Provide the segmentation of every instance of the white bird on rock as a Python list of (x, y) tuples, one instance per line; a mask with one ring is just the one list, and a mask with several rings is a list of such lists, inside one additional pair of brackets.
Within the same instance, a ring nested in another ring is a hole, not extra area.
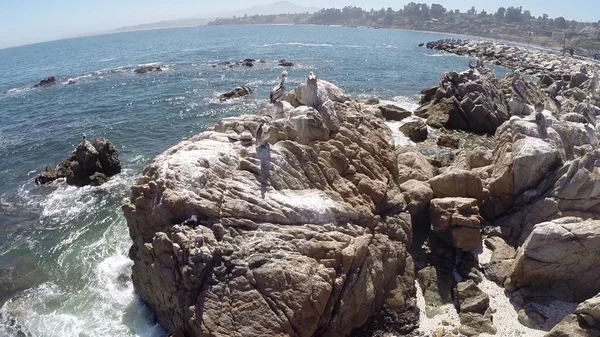
[(522, 102), (526, 102), (526, 90), (519, 71), (515, 71), (512, 80), (511, 84), (511, 88), (513, 92)]
[(273, 88), (270, 94), (270, 101), (272, 104), (277, 102), (281, 100), (285, 93), (285, 81), (287, 77), (288, 73), (284, 70), (281, 75), (281, 79), (279, 83)]
[(318, 79), (317, 78), (315, 74), (311, 71), (308, 76), (307, 83), (310, 84), (316, 84)]
[(261, 122), (258, 126), (255, 133), (256, 139), (256, 145), (261, 146), (263, 145), (269, 140), (270, 136), (271, 127), (270, 124), (270, 116), (264, 116), (268, 118), (268, 119)]

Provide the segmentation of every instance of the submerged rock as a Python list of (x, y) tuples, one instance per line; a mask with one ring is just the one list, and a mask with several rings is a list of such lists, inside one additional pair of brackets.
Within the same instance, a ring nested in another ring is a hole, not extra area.
[(290, 67), (294, 66), (294, 63), (290, 61), (283, 60), (279, 60), (281, 61), (278, 61), (278, 66), (286, 67)]
[(53, 76), (51, 76), (41, 80), (39, 83), (34, 85), (33, 88), (43, 87), (55, 84), (56, 82), (56, 78)]
[(92, 144), (86, 140), (82, 141), (68, 159), (60, 163), (55, 170), (49, 167), (36, 178), (36, 184), (45, 184), (60, 178), (66, 178), (66, 183), (72, 185), (80, 187), (88, 185), (98, 186), (104, 183), (111, 177), (121, 172), (121, 165), (118, 156), (118, 152), (111, 142), (103, 138), (97, 138)]
[(143, 66), (135, 69), (134, 72), (138, 74), (144, 74), (154, 72), (160, 72), (164, 70), (159, 66), (154, 66), (150, 65), (148, 66)]
[[(339, 123), (337, 132), (329, 129), (318, 111), (303, 106), (293, 111), (291, 121), (276, 119), (270, 122), (272, 135), (267, 144), (257, 147), (245, 145), (231, 134), (253, 133), (263, 116), (243, 116), (224, 119), (208, 130), (185, 141), (162, 153), (146, 169), (123, 206), (133, 244), (129, 252), (133, 261), (132, 280), (139, 295), (155, 311), (158, 321), (172, 334), (235, 336), (344, 336), (381, 330), (402, 333), (415, 329), (418, 318), (415, 297), (413, 262), (408, 252), (412, 237), (411, 220), (398, 184), (398, 163), (383, 118), (362, 114), (357, 105), (335, 104), (335, 110)], [(315, 133), (314, 128), (328, 131)]]

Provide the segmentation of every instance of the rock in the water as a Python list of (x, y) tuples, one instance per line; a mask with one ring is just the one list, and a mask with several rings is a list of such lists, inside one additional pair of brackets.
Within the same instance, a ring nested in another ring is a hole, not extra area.
[(279, 66), (286, 67), (290, 67), (294, 66), (294, 63), (290, 61), (284, 60), (280, 60), (278, 63)]
[(411, 116), (411, 112), (405, 109), (395, 105), (390, 104), (386, 104), (384, 105), (380, 105), (379, 108), (380, 109), (382, 113), (384, 118), (388, 120), (400, 121), (406, 118)]
[(111, 177), (121, 172), (121, 165), (118, 156), (118, 152), (112, 143), (103, 138), (97, 138), (92, 144), (86, 140), (82, 141), (68, 159), (60, 163), (56, 171), (50, 168), (48, 168), (36, 178), (36, 183), (41, 184), (45, 184), (60, 178), (66, 178), (67, 184), (81, 187), (82, 186), (91, 185), (98, 186), (104, 183)]
[(475, 249), (481, 245), (481, 218), (477, 204), (477, 200), (468, 198), (442, 198), (431, 200), (429, 211), (433, 232), (444, 239), (454, 247), (466, 251)]
[(33, 87), (35, 88), (48, 86), (56, 83), (56, 78), (53, 76), (46, 78), (41, 80), (39, 83), (34, 85)]
[(406, 135), (410, 139), (414, 142), (422, 142), (426, 140), (428, 136), (428, 132), (427, 125), (421, 120), (417, 120), (413, 121), (409, 121), (400, 127), (400, 131)]
[(143, 66), (135, 69), (134, 72), (138, 74), (144, 74), (154, 72), (159, 72), (163, 71), (161, 67), (159, 66), (155, 66), (150, 65), (146, 66)]
[[(298, 131), (292, 128), (316, 121), (317, 115), (293, 116), (291, 125), (284, 119), (271, 121), (271, 143), (260, 147), (245, 147), (230, 134), (255, 130), (262, 116), (243, 116), (224, 119), (208, 130), (177, 145), (158, 156), (145, 170), (123, 207), (133, 244), (129, 256), (133, 260), (132, 279), (138, 294), (156, 313), (157, 320), (171, 333), (199, 336), (347, 336), (354, 332), (381, 330), (405, 333), (415, 328), (418, 321), (415, 293), (413, 263), (408, 251), (412, 235), (409, 215), (398, 185), (398, 163), (383, 118), (365, 114), (352, 105), (344, 105), (345, 109), (336, 109), (341, 128), (322, 139), (305, 139), (306, 144), (296, 141)], [(294, 118), (304, 121), (295, 125)]]
[(232, 91), (219, 95), (219, 100), (224, 101), (229, 99), (240, 98), (244, 98), (252, 94), (252, 90), (249, 87), (245, 86), (235, 87)]
[(518, 249), (508, 282), (515, 288), (543, 288), (545, 292), (563, 300), (579, 302), (591, 297), (598, 293), (600, 286), (600, 221), (575, 218), (563, 218), (549, 222), (537, 224), (521, 248)]

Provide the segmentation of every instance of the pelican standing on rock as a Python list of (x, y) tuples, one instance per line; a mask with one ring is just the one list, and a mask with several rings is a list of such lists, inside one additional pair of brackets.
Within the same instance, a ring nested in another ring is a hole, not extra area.
[(255, 133), (256, 139), (256, 144), (257, 146), (261, 146), (265, 144), (268, 140), (270, 137), (270, 133), (271, 129), (270, 122), (271, 117), (269, 116), (264, 116), (268, 118), (266, 119), (268, 120), (263, 120), (258, 126)]
[(316, 84), (318, 79), (317, 78), (315, 74), (311, 71), (308, 76), (307, 83), (310, 84)]
[(526, 101), (526, 90), (519, 71), (515, 71), (513, 75), (512, 81), (511, 84), (511, 88), (513, 92), (519, 99), (520, 100), (525, 103)]
[(270, 102), (273, 104), (280, 101), (284, 95), (285, 93), (285, 88), (284, 84), (288, 74), (287, 73), (286, 71), (283, 71), (281, 75), (281, 79), (279, 83), (273, 88), (270, 94)]

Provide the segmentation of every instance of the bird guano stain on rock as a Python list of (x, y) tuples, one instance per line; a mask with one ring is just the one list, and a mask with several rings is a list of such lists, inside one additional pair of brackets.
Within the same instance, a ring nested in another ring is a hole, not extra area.
[[(308, 89), (298, 89), (300, 101), (309, 100), (316, 108), (302, 107), (289, 111), (289, 118), (274, 118), (270, 123), (269, 139), (260, 147), (242, 140), (242, 135), (255, 132), (263, 116), (243, 116), (224, 119), (208, 130), (163, 152), (146, 169), (123, 206), (133, 244), (129, 256), (134, 262), (132, 277), (137, 293), (155, 311), (159, 322), (171, 333), (182, 336), (343, 336), (379, 331), (409, 332), (416, 327), (418, 316), (415, 299), (414, 268), (408, 249), (412, 239), (411, 219), (398, 184), (398, 166), (393, 144), (387, 136), (388, 129), (381, 117), (365, 114), (355, 102), (344, 100), (342, 91), (330, 83), (310, 78), (318, 84), (315, 98)], [(314, 137), (315, 124), (328, 132)], [(319, 110), (328, 114), (328, 121)]]

